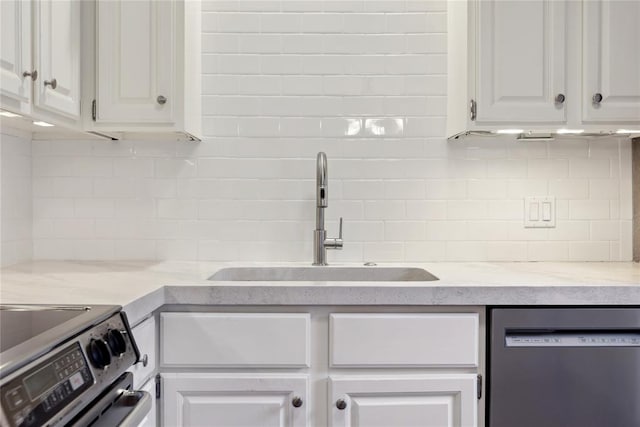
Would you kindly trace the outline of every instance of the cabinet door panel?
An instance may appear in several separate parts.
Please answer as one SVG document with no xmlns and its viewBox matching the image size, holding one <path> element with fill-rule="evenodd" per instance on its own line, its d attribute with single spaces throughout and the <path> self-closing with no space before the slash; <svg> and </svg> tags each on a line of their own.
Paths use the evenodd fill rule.
<svg viewBox="0 0 640 427">
<path fill-rule="evenodd" d="M 161 339 L 160 355 L 162 367 L 186 366 L 231 367 L 308 367 L 310 363 L 310 315 L 305 313 L 161 313 Z"/>
<path fill-rule="evenodd" d="M 636 0 L 619 0 L 613 1 L 592 0 L 584 2 L 583 39 L 584 56 L 583 67 L 583 113 L 584 121 L 605 122 L 633 122 L 640 126 L 640 24 L 640 2 Z M 602 101 L 598 104 L 592 102 L 592 97 L 597 93 L 602 94 Z"/>
<path fill-rule="evenodd" d="M 133 328 L 132 332 L 142 358 L 147 360 L 146 366 L 141 362 L 134 365 L 129 369 L 134 375 L 134 388 L 139 387 L 156 369 L 156 348 L 157 341 L 156 339 L 155 318 L 151 317 Z"/>
<path fill-rule="evenodd" d="M 422 366 L 474 367 L 478 365 L 478 315 L 474 313 L 360 313 L 356 314 L 344 313 L 330 314 L 330 362 L 332 367 L 351 367 Z"/>
<path fill-rule="evenodd" d="M 35 46 L 39 76 L 35 83 L 35 106 L 74 118 L 80 117 L 80 12 L 81 2 L 73 0 L 42 0 L 35 3 L 36 12 L 35 17 L 36 41 Z M 55 89 L 50 85 L 45 85 L 46 81 L 51 82 L 55 79 L 56 85 Z"/>
<path fill-rule="evenodd" d="M 477 121 L 486 123 L 523 122 L 561 123 L 566 120 L 564 104 L 555 104 L 556 94 L 565 93 L 566 29 L 566 2 L 562 0 L 529 0 L 519 1 L 481 0 L 476 3 L 478 18 L 476 61 L 478 69 L 478 78 L 475 83 L 477 98 Z"/>
<path fill-rule="evenodd" d="M 31 101 L 31 95 L 32 81 L 30 77 L 23 77 L 23 71 L 32 72 L 31 55 L 31 2 L 18 0 L 1 0 L 0 5 L 0 83 L 0 93 L 28 106 Z"/>
<path fill-rule="evenodd" d="M 97 105 L 97 123 L 172 123 L 175 99 L 172 77 L 175 73 L 176 54 L 175 47 L 176 30 L 175 25 L 176 6 L 173 0 L 109 0 L 97 2 Z M 158 102 L 158 96 L 163 96 L 168 100 L 163 104 Z"/>
<path fill-rule="evenodd" d="M 377 377 L 373 376 L 345 377 L 331 377 L 330 382 L 330 400 L 329 404 L 330 418 L 334 427 L 381 427 L 385 426 L 404 427 L 440 427 L 444 426 L 457 427 L 472 427 L 477 425 L 476 375 L 471 374 L 454 374 L 450 375 L 429 375 L 405 377 Z M 335 404 L 342 399 L 347 405 L 341 410 Z"/>
<path fill-rule="evenodd" d="M 307 377 L 303 375 L 260 375 L 184 374 L 163 374 L 163 421 L 165 426 L 181 427 L 220 426 L 230 427 L 251 426 L 297 427 L 307 425 L 308 411 L 308 389 Z M 295 396 L 302 400 L 302 406 L 293 407 L 292 401 Z"/>
</svg>

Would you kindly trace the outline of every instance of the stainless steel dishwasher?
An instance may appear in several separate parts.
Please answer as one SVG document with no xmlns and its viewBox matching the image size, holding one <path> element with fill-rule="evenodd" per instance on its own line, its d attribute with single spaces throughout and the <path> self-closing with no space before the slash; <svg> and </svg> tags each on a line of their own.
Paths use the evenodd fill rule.
<svg viewBox="0 0 640 427">
<path fill-rule="evenodd" d="M 640 427 L 640 308 L 494 308 L 489 311 L 490 332 L 489 336 L 488 399 L 487 427 Z"/>
</svg>

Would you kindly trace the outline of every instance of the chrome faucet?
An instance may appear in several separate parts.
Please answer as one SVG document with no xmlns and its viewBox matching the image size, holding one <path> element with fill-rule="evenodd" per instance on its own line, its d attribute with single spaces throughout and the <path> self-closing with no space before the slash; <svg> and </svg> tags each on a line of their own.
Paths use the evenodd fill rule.
<svg viewBox="0 0 640 427">
<path fill-rule="evenodd" d="M 327 238 L 324 222 L 324 209 L 328 207 L 328 171 L 326 154 L 320 151 L 317 156 L 316 173 L 316 229 L 314 230 L 313 259 L 313 266 L 320 266 L 327 265 L 326 249 L 342 249 L 343 245 L 342 233 L 343 223 L 342 217 L 340 218 L 339 229 L 339 238 Z"/>
</svg>

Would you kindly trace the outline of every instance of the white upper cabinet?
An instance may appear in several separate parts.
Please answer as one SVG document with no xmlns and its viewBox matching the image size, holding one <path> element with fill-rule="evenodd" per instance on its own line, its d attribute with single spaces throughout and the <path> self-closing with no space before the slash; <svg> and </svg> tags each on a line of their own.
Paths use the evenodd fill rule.
<svg viewBox="0 0 640 427">
<path fill-rule="evenodd" d="M 84 27 L 94 31 L 95 42 L 84 49 L 92 61 L 86 62 L 88 71 L 95 79 L 92 93 L 87 95 L 87 110 L 92 118 L 86 122 L 88 129 L 103 132 L 175 132 L 185 134 L 191 138 L 199 138 L 201 133 L 200 94 L 200 2 L 184 0 L 97 0 L 95 7 L 95 29 Z"/>
<path fill-rule="evenodd" d="M 640 0 L 591 0 L 584 3 L 583 20 L 583 51 L 584 59 L 583 80 L 583 118 L 585 122 L 632 122 L 639 125 L 640 118 Z"/>
<path fill-rule="evenodd" d="M 31 74 L 33 71 L 31 57 L 31 2 L 19 0 L 1 0 L 0 5 L 0 91 L 2 97 L 2 106 L 20 113 L 29 113 L 32 96 L 32 78 Z"/>
<path fill-rule="evenodd" d="M 172 41 L 176 38 L 175 17 L 175 3 L 170 1 L 144 0 L 132 1 L 120 0 L 98 1 L 97 20 L 98 41 L 97 56 L 97 97 L 98 107 L 96 121 L 103 123 L 142 123 L 146 122 L 167 123 L 174 123 L 175 88 L 172 81 L 176 59 L 176 46 Z"/>
<path fill-rule="evenodd" d="M 453 137 L 470 132 L 496 131 L 503 129 L 520 129 L 537 133 L 554 133 L 561 129 L 575 129 L 595 133 L 607 133 L 640 126 L 640 26 L 640 1 L 634 0 L 448 0 L 448 114 L 447 137 Z"/>
<path fill-rule="evenodd" d="M 556 101 L 557 95 L 565 93 L 566 29 L 566 5 L 565 1 L 549 0 L 515 1 L 493 0 L 483 0 L 478 3 L 477 54 L 477 115 L 475 119 L 478 123 L 498 123 L 519 121 L 561 123 L 566 120 L 564 104 Z"/>
<path fill-rule="evenodd" d="M 81 2 L 74 0 L 41 0 L 34 3 L 34 52 L 38 69 L 38 78 L 34 83 L 34 103 L 36 107 L 73 118 L 78 118 L 80 114 L 80 89 L 81 85 L 80 64 L 80 12 Z"/>
<path fill-rule="evenodd" d="M 27 1 L 1 0 L 0 4 L 2 27 L 0 63 L 2 102 L 2 108 L 41 120 L 76 129 L 79 127 L 81 91 L 81 33 L 80 28 L 81 2 L 74 0 L 49 0 Z"/>
</svg>

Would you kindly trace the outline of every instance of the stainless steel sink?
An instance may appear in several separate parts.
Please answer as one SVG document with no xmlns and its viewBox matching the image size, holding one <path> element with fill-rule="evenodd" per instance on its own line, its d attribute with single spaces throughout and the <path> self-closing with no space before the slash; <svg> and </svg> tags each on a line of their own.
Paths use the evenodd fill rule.
<svg viewBox="0 0 640 427">
<path fill-rule="evenodd" d="M 317 266 L 313 267 L 238 267 L 221 269 L 208 279 L 214 281 L 336 281 L 385 282 L 401 282 L 434 281 L 439 279 L 435 276 L 422 268 L 388 267 L 324 267 Z"/>
</svg>

